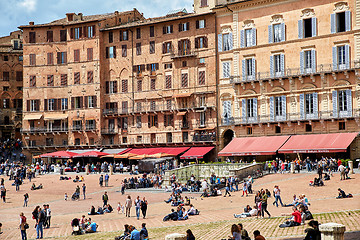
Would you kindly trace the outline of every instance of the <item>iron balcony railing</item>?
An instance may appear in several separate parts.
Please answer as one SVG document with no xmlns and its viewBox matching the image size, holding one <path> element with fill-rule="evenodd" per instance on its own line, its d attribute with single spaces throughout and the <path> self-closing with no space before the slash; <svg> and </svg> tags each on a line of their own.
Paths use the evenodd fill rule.
<svg viewBox="0 0 360 240">
<path fill-rule="evenodd" d="M 353 61 L 348 64 L 339 64 L 335 65 L 331 64 L 322 64 L 315 67 L 306 69 L 302 68 L 286 68 L 281 72 L 269 72 L 271 71 L 263 72 L 258 72 L 252 75 L 248 75 L 230 76 L 230 83 L 236 84 L 240 83 L 256 81 L 267 80 L 272 79 L 287 78 L 303 76 L 309 76 L 319 74 L 329 73 L 336 72 L 345 72 L 350 70 L 359 69 L 360 67 L 360 61 Z"/>
<path fill-rule="evenodd" d="M 193 141 L 196 142 L 212 142 L 216 141 L 216 134 L 214 133 L 207 133 L 205 134 L 195 134 L 193 137 Z"/>
<path fill-rule="evenodd" d="M 112 128 L 104 128 L 101 130 L 101 134 L 109 135 L 116 134 L 118 133 L 118 129 Z"/>
<path fill-rule="evenodd" d="M 36 128 L 22 129 L 21 132 L 24 133 L 28 133 L 32 134 L 39 133 L 53 133 L 64 132 L 68 132 L 68 128 L 66 127 L 53 127 L 51 128 Z"/>
<path fill-rule="evenodd" d="M 94 124 L 89 124 L 91 125 L 86 125 L 86 131 L 95 131 L 96 129 L 96 125 Z"/>
</svg>

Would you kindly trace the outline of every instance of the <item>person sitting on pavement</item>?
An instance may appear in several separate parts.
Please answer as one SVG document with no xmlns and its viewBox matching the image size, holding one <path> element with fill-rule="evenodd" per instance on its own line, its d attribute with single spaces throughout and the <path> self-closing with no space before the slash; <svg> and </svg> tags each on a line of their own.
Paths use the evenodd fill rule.
<svg viewBox="0 0 360 240">
<path fill-rule="evenodd" d="M 353 197 L 352 194 L 348 194 L 348 196 L 342 189 L 338 188 L 338 192 L 339 192 L 338 196 L 335 198 L 339 199 L 344 198 L 349 198 Z"/>
<path fill-rule="evenodd" d="M 142 223 L 142 229 L 140 231 L 140 238 L 143 240 L 147 240 L 148 238 L 148 230 L 146 228 L 146 223 Z"/>
<path fill-rule="evenodd" d="M 88 215 L 96 215 L 97 214 L 94 206 L 91 206 L 90 213 L 89 211 Z"/>
<path fill-rule="evenodd" d="M 321 234 L 319 230 L 319 225 L 318 221 L 314 220 L 312 220 L 307 224 L 312 228 L 309 228 L 305 229 L 306 236 L 305 236 L 304 240 L 321 240 Z"/>
<path fill-rule="evenodd" d="M 94 222 L 90 222 L 90 223 L 87 227 L 85 231 L 87 233 L 95 233 L 97 231 L 98 225 Z"/>
<path fill-rule="evenodd" d="M 107 213 L 111 213 L 113 210 L 112 206 L 109 204 L 107 204 L 104 208 L 104 212 Z"/>
<path fill-rule="evenodd" d="M 252 209 L 248 204 L 246 208 L 244 208 L 244 213 L 238 214 L 234 214 L 234 217 L 237 218 L 244 218 L 248 217 L 257 216 L 258 214 L 258 210 L 256 206 L 255 205 Z"/>
<path fill-rule="evenodd" d="M 102 207 L 98 206 L 98 209 L 96 213 L 99 215 L 105 214 L 104 213 L 104 211 Z"/>
<path fill-rule="evenodd" d="M 172 209 L 171 208 L 171 213 L 167 215 L 163 218 L 163 221 L 174 220 L 172 221 L 177 221 L 178 219 L 178 213 L 174 211 L 176 210 Z"/>
<path fill-rule="evenodd" d="M 200 212 L 196 209 L 194 207 L 191 203 L 190 206 L 189 210 L 185 213 L 188 215 L 198 215 L 199 213 Z"/>
<path fill-rule="evenodd" d="M 297 226 L 301 225 L 301 214 L 297 209 L 295 206 L 292 207 L 293 211 L 290 215 L 291 215 L 292 217 L 282 224 L 279 225 L 280 228 L 290 227 Z M 284 217 L 284 215 L 288 215 L 290 214 L 282 214 Z"/>
<path fill-rule="evenodd" d="M 134 226 L 130 225 L 129 228 L 131 232 L 131 234 L 130 239 L 133 240 L 140 240 L 140 233 Z"/>
<path fill-rule="evenodd" d="M 286 207 L 295 206 L 298 202 L 299 199 L 297 197 L 295 193 L 293 196 L 293 202 L 289 204 L 285 204 L 284 207 Z"/>
<path fill-rule="evenodd" d="M 189 199 L 186 195 L 185 198 L 184 206 L 185 204 L 185 206 L 189 206 L 190 204 L 190 197 Z"/>
</svg>

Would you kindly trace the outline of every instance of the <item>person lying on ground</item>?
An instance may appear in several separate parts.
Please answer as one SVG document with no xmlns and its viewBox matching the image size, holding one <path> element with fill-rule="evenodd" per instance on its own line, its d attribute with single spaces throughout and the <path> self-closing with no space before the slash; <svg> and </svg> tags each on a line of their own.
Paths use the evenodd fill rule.
<svg viewBox="0 0 360 240">
<path fill-rule="evenodd" d="M 346 198 L 352 198 L 353 197 L 351 193 L 350 193 L 347 195 L 342 189 L 338 188 L 338 192 L 339 192 L 338 196 L 336 197 L 337 199 Z"/>
<path fill-rule="evenodd" d="M 297 198 L 296 194 L 293 195 L 293 199 L 292 203 L 288 204 L 285 204 L 284 207 L 286 207 L 295 206 L 298 202 L 299 199 Z"/>
<path fill-rule="evenodd" d="M 247 206 L 244 210 L 244 213 L 238 214 L 234 214 L 234 217 L 237 218 L 244 218 L 248 217 L 257 216 L 258 214 L 258 210 L 256 206 L 255 205 L 252 209 L 248 204 Z"/>
<path fill-rule="evenodd" d="M 112 206 L 109 204 L 107 204 L 104 208 L 104 212 L 107 213 L 111 213 L 113 210 Z"/>
<path fill-rule="evenodd" d="M 38 184 L 40 185 L 36 187 L 35 183 L 34 182 L 31 188 L 31 190 L 36 190 L 44 188 L 43 187 L 42 183 Z"/>
<path fill-rule="evenodd" d="M 71 177 L 65 177 L 67 176 L 63 177 L 65 176 L 60 176 L 60 180 L 71 180 Z"/>
<path fill-rule="evenodd" d="M 163 218 L 163 221 L 174 220 L 172 221 L 177 221 L 178 219 L 178 213 L 174 211 L 176 210 L 172 209 L 171 208 L 171 213 L 167 215 Z"/>
</svg>

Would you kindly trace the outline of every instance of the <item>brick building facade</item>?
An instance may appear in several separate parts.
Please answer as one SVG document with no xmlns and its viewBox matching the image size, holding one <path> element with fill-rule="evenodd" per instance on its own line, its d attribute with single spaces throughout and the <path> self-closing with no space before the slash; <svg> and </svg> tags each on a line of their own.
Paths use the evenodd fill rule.
<svg viewBox="0 0 360 240">
<path fill-rule="evenodd" d="M 0 40 L 0 96 L 1 100 L 0 105 L 0 139 L 17 138 L 21 138 L 20 130 L 22 125 L 22 89 L 23 85 L 22 52 L 22 31 L 13 31 L 9 36 L 1 37 Z"/>
</svg>

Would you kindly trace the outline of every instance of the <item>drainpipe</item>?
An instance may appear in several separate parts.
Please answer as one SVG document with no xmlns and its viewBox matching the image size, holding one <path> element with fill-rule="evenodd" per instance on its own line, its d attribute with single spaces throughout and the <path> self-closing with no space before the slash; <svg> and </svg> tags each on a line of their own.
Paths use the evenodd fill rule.
<svg viewBox="0 0 360 240">
<path fill-rule="evenodd" d="M 131 69 L 132 89 L 132 111 L 134 114 L 134 102 L 135 104 L 134 95 L 135 95 L 134 90 L 134 70 L 133 72 L 134 66 L 134 43 L 133 32 L 129 27 L 129 31 L 131 32 Z M 132 125 L 134 125 L 134 118 L 135 120 L 134 116 L 132 120 Z"/>
<path fill-rule="evenodd" d="M 219 74 L 219 69 L 218 71 L 219 66 L 218 49 L 218 45 L 217 47 L 218 42 L 217 25 L 217 18 L 215 13 L 215 29 L 214 27 L 215 35 L 215 50 L 216 64 L 215 68 L 216 80 L 216 91 L 215 95 L 216 99 L 216 120 L 217 118 L 216 125 L 216 156 L 219 151 L 220 145 L 219 146 L 220 141 L 220 137 L 219 135 L 220 131 L 219 126 L 219 121 L 221 121 L 221 118 L 219 118 Z"/>
</svg>

